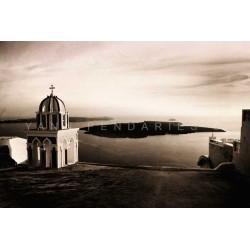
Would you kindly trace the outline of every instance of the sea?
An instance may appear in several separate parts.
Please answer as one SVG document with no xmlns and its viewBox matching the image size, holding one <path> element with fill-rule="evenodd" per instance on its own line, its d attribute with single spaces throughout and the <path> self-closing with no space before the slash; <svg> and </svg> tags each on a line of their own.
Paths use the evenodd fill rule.
<svg viewBox="0 0 250 250">
<path fill-rule="evenodd" d="M 151 136 L 144 138 L 112 138 L 100 137 L 89 134 L 85 134 L 85 131 L 79 129 L 79 161 L 82 162 L 102 164 L 122 165 L 131 166 L 138 166 L 142 165 L 153 166 L 186 167 L 197 167 L 198 158 L 202 155 L 208 155 L 208 145 L 210 133 L 199 133 L 176 135 L 167 135 Z M 24 123 L 10 123 L 8 124 L 0 124 L 0 136 L 16 136 L 25 138 L 25 130 L 27 130 L 27 125 Z M 139 122 L 150 119 L 135 118 L 131 119 L 126 118 L 115 118 L 117 119 L 106 121 L 76 122 L 69 125 L 73 128 L 80 128 L 94 125 L 111 124 L 118 122 Z M 222 123 L 217 125 L 216 127 L 227 131 L 223 133 L 214 133 L 215 137 L 222 138 L 240 139 L 240 126 L 238 122 L 235 126 L 228 126 L 228 123 Z M 194 124 L 200 126 L 214 127 L 214 123 L 208 120 L 200 120 Z M 186 119 L 185 125 L 191 125 L 192 121 Z M 35 126 L 35 124 L 31 124 L 31 128 Z M 183 122 L 181 119 L 177 121 Z M 229 131 L 225 129 L 229 127 Z"/>
</svg>

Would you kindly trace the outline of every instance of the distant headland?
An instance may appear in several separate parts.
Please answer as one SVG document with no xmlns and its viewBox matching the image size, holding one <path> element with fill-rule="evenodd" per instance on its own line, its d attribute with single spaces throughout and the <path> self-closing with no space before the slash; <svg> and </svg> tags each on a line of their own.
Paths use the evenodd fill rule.
<svg viewBox="0 0 250 250">
<path fill-rule="evenodd" d="M 80 122 L 97 121 L 102 121 L 113 120 L 113 118 L 104 116 L 105 117 L 71 117 L 69 118 L 69 122 Z M 0 120 L 0 124 L 3 123 L 36 123 L 36 118 L 25 118 L 23 119 L 16 119 Z"/>
<path fill-rule="evenodd" d="M 90 134 L 102 137 L 117 138 L 144 138 L 150 136 L 162 135 L 171 134 L 185 134 L 201 132 L 225 132 L 224 130 L 216 128 L 201 127 L 195 126 L 184 126 L 182 123 L 170 120 L 168 122 L 152 121 L 147 121 L 136 123 L 120 123 L 105 125 L 99 125 L 88 127 L 84 127 L 79 130 L 86 130 L 85 134 Z"/>
</svg>

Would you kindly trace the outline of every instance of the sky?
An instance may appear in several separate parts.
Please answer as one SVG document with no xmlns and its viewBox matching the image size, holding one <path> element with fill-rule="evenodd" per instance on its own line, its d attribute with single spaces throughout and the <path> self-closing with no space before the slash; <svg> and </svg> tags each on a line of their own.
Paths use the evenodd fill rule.
<svg viewBox="0 0 250 250">
<path fill-rule="evenodd" d="M 241 109 L 250 107 L 250 42 L 0 42 L 0 119 L 34 117 L 40 103 L 50 92 L 49 88 L 52 83 L 55 87 L 54 94 L 63 100 L 71 116 L 78 116 L 93 117 L 100 116 L 123 117 L 156 117 L 169 118 L 177 116 L 202 117 L 222 117 L 227 118 L 228 122 L 233 121 L 241 116 Z"/>
</svg>

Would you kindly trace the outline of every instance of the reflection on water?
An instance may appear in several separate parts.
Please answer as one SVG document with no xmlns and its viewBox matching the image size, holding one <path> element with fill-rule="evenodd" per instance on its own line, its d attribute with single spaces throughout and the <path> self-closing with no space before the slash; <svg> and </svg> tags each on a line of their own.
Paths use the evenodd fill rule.
<svg viewBox="0 0 250 250">
<path fill-rule="evenodd" d="M 118 138 L 107 138 L 84 134 L 84 131 L 79 131 L 79 161 L 86 162 L 117 164 L 124 165 L 135 165 L 170 166 L 193 167 L 195 166 L 199 156 L 203 154 L 208 154 L 208 138 L 211 133 L 200 133 L 180 135 L 173 135 L 153 136 L 140 139 Z M 0 136 L 4 135 L 25 137 L 24 131 L 28 127 L 24 124 L 0 124 Z M 221 138 L 240 138 L 240 131 L 231 131 L 224 133 L 215 133 L 215 135 Z M 79 123 L 72 123 L 71 127 L 84 127 L 88 126 L 88 122 L 83 122 Z M 114 121 L 99 122 L 91 122 L 89 125 L 114 123 Z"/>
</svg>

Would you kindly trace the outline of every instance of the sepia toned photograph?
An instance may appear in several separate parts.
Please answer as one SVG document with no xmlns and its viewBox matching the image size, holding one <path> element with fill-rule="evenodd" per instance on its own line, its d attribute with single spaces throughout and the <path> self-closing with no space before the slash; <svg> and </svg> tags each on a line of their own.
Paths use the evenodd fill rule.
<svg viewBox="0 0 250 250">
<path fill-rule="evenodd" d="M 0 43 L 0 207 L 11 208 L 246 208 L 250 207 L 250 42 L 141 42 L 96 42 L 86 41 L 78 42 L 6 41 Z"/>
</svg>

